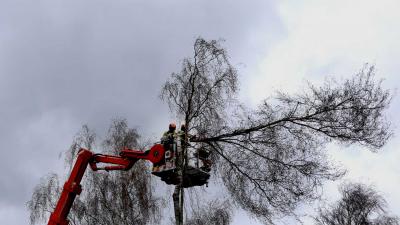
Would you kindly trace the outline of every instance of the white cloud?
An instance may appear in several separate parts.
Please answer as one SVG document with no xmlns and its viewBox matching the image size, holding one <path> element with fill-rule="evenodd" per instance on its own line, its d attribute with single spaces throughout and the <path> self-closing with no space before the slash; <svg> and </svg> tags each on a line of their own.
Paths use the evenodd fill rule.
<svg viewBox="0 0 400 225">
<path fill-rule="evenodd" d="M 281 90 L 293 93 L 299 90 L 306 79 L 317 84 L 327 75 L 345 79 L 360 70 L 365 62 L 377 65 L 377 77 L 386 79 L 383 85 L 392 89 L 398 87 L 400 79 L 396 72 L 400 70 L 400 66 L 397 61 L 400 56 L 400 15 L 397 11 L 400 7 L 400 1 L 394 0 L 371 1 L 359 0 L 347 1 L 343 0 L 337 1 L 318 0 L 300 1 L 288 1 L 280 2 L 279 9 L 280 15 L 286 30 L 286 36 L 269 50 L 259 65 L 257 75 L 247 78 L 247 85 L 252 88 L 247 92 L 252 105 L 256 105 L 275 90 Z M 330 147 L 329 151 L 333 160 L 339 161 L 350 172 L 345 176 L 346 180 L 358 181 L 373 184 L 387 200 L 390 208 L 393 213 L 400 215 L 400 195 L 397 190 L 400 185 L 400 178 L 398 164 L 400 153 L 395 145 L 400 143 L 400 138 L 395 138 L 377 154 L 361 149 L 338 149 L 338 147 Z M 395 98 L 390 109 L 389 114 L 395 126 L 399 121 L 396 116 L 400 112 L 399 101 Z M 332 201 L 338 199 L 337 185 L 340 181 L 326 186 L 327 198 Z"/>
<path fill-rule="evenodd" d="M 340 161 L 348 170 L 348 174 L 343 178 L 350 181 L 360 182 L 373 185 L 388 202 L 390 211 L 400 216 L 400 193 L 397 191 L 400 184 L 400 169 L 398 166 L 398 161 L 400 158 L 400 152 L 398 148 L 400 141 L 399 139 L 394 139 L 383 149 L 380 152 L 376 153 L 371 152 L 364 149 L 331 149 L 331 154 L 335 160 Z"/>
<path fill-rule="evenodd" d="M 331 1 L 311 0 L 300 3 L 293 1 L 283 1 L 279 7 L 280 14 L 288 35 L 273 47 L 259 65 L 259 73 L 248 80 L 249 86 L 254 86 L 249 93 L 252 97 L 254 104 L 267 95 L 273 90 L 282 89 L 289 91 L 296 91 L 303 79 L 314 80 L 319 79 L 323 76 L 332 74 L 344 76 L 352 74 L 359 70 L 366 61 L 377 65 L 379 74 L 383 74 L 387 78 L 396 78 L 397 59 L 400 55 L 400 29 L 400 15 L 397 11 L 400 6 L 400 2 L 395 0 L 373 1 L 364 1 L 360 0 L 350 1 Z"/>
</svg>

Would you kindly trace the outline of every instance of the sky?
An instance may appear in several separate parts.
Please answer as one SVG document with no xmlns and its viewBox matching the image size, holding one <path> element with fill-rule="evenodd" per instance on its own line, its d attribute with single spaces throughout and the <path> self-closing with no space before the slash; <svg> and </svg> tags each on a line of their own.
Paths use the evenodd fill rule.
<svg viewBox="0 0 400 225">
<path fill-rule="evenodd" d="M 11 225 L 29 224 L 29 215 L 25 204 L 30 199 L 34 186 L 40 182 L 40 178 L 49 173 L 64 171 L 63 159 L 58 156 L 70 146 L 73 137 L 83 124 L 87 124 L 103 136 L 112 119 L 122 117 L 141 132 L 143 137 L 157 139 L 170 121 L 174 119 L 166 104 L 159 99 L 160 88 L 170 74 L 179 70 L 183 58 L 191 55 L 194 40 L 200 36 L 207 39 L 223 39 L 232 63 L 239 70 L 240 90 L 240 99 L 251 107 L 256 107 L 258 103 L 278 90 L 295 93 L 303 88 L 306 80 L 319 85 L 328 75 L 339 80 L 350 77 L 361 69 L 366 62 L 377 67 L 376 77 L 384 80 L 382 85 L 396 92 L 400 79 L 396 72 L 400 69 L 397 61 L 400 56 L 400 16 L 397 12 L 400 2 L 396 0 L 365 1 L 357 0 L 254 1 L 202 0 L 185 1 L 93 0 L 82 1 L 74 0 L 0 0 L 0 149 L 3 160 L 0 165 L 0 224 Z M 349 171 L 342 181 L 326 184 L 324 197 L 329 201 L 338 200 L 337 185 L 344 181 L 358 181 L 374 185 L 385 198 L 392 213 L 400 216 L 400 194 L 396 189 L 400 184 L 400 171 L 397 161 L 400 157 L 397 147 L 400 142 L 398 132 L 400 101 L 396 95 L 386 115 L 393 125 L 395 136 L 376 154 L 360 147 L 329 146 L 329 156 Z M 237 212 L 233 224 L 260 224 L 243 212 Z"/>
</svg>

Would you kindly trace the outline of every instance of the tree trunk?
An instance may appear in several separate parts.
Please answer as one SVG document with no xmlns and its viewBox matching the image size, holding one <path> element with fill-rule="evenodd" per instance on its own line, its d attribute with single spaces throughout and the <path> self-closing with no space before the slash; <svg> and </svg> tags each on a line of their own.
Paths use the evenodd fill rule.
<svg viewBox="0 0 400 225">
<path fill-rule="evenodd" d="M 176 147 L 177 145 L 177 160 L 176 165 L 179 182 L 179 184 L 175 186 L 175 189 L 173 195 L 174 209 L 176 225 L 183 225 L 183 211 L 184 195 L 183 180 L 183 176 L 185 164 L 186 145 L 182 142 L 181 135 L 178 135 L 177 142 Z M 183 142 L 186 142 L 186 137 Z M 185 138 L 186 135 L 186 131 L 184 136 Z"/>
<path fill-rule="evenodd" d="M 181 205 L 181 194 L 182 188 L 179 186 L 181 185 L 176 185 L 175 188 L 173 195 L 174 210 L 175 216 L 176 225 L 183 225 L 183 217 L 182 213 L 183 211 Z"/>
</svg>

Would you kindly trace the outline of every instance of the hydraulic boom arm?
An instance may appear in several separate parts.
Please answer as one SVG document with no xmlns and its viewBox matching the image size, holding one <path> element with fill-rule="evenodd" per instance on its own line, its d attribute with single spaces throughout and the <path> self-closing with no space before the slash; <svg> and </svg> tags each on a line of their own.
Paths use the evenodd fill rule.
<svg viewBox="0 0 400 225">
<path fill-rule="evenodd" d="M 140 159 L 150 160 L 153 164 L 161 161 L 165 151 L 162 145 L 156 144 L 149 150 L 144 152 L 142 151 L 127 149 L 123 149 L 120 154 L 120 156 L 97 154 L 85 149 L 80 149 L 78 156 L 70 175 L 69 178 L 64 185 L 61 195 L 54 210 L 49 219 L 48 225 L 68 225 L 69 223 L 67 218 L 76 196 L 80 194 L 82 190 L 80 183 L 88 165 L 89 165 L 93 171 L 102 170 L 110 171 L 111 170 L 128 170 Z M 105 163 L 113 165 L 102 167 L 98 167 L 96 163 Z"/>
</svg>

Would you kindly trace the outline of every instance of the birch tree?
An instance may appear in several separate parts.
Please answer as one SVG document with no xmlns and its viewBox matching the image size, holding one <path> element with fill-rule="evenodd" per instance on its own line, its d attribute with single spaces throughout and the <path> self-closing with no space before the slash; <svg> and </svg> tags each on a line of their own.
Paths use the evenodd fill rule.
<svg viewBox="0 0 400 225">
<path fill-rule="evenodd" d="M 320 188 L 324 181 L 339 179 L 345 172 L 327 160 L 325 147 L 327 143 L 334 142 L 347 146 L 353 144 L 363 145 L 372 151 L 376 151 L 383 146 L 392 134 L 389 123 L 386 119 L 384 113 L 391 100 L 391 93 L 381 87 L 381 81 L 374 79 L 375 68 L 367 65 L 351 78 L 340 82 L 329 78 L 320 88 L 309 84 L 302 93 L 291 95 L 281 92 L 261 103 L 257 109 L 247 109 L 237 101 L 238 81 L 237 71 L 232 65 L 226 51 L 218 41 L 199 38 L 194 43 L 193 56 L 183 60 L 182 69 L 177 73 L 173 73 L 163 86 L 161 98 L 167 102 L 172 112 L 186 124 L 187 132 L 197 137 L 189 142 L 193 148 L 203 147 L 209 150 L 215 163 L 213 168 L 222 178 L 223 182 L 235 204 L 266 223 L 273 223 L 274 218 L 295 214 L 295 210 L 299 204 L 315 200 L 321 195 Z M 183 187 L 177 184 L 174 194 L 174 207 L 177 225 L 183 225 Z M 181 172 L 185 170 L 185 156 L 179 163 Z"/>
<path fill-rule="evenodd" d="M 340 189 L 340 193 L 342 194 L 342 198 L 334 204 L 331 205 L 324 208 L 319 209 L 319 214 L 315 219 L 316 225 L 396 225 L 400 224 L 399 218 L 388 214 L 387 209 L 387 204 L 383 197 L 375 190 L 371 187 L 357 183 L 344 184 Z"/>
</svg>

